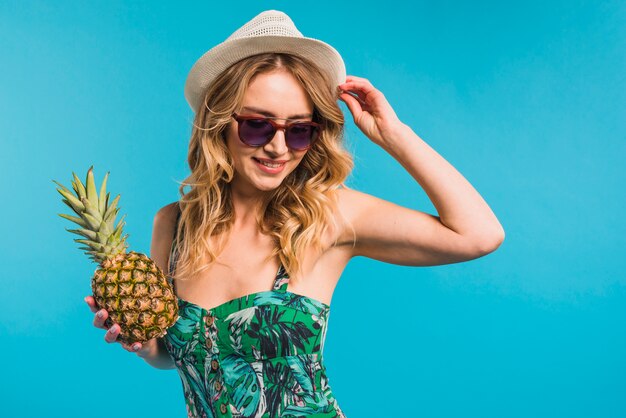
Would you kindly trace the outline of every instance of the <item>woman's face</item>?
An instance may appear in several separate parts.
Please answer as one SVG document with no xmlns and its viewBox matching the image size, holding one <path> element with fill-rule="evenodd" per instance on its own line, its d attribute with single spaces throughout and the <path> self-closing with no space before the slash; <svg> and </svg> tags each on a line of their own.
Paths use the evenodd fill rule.
<svg viewBox="0 0 626 418">
<path fill-rule="evenodd" d="M 261 191 L 269 191 L 278 187 L 282 182 L 298 165 L 308 150 L 299 151 L 288 148 L 286 144 L 283 130 L 278 130 L 270 142 L 262 147 L 252 147 L 245 144 L 239 139 L 237 122 L 233 119 L 227 131 L 227 145 L 234 163 L 235 175 L 231 185 L 233 189 L 246 194 L 255 194 Z M 288 123 L 283 119 L 296 119 L 300 121 L 312 121 L 313 103 L 304 89 L 290 73 L 281 70 L 268 73 L 257 74 L 251 81 L 245 93 L 241 107 L 237 113 L 241 115 L 246 115 L 278 118 L 273 120 L 280 124 Z M 268 167 L 264 162 L 273 166 Z"/>
</svg>

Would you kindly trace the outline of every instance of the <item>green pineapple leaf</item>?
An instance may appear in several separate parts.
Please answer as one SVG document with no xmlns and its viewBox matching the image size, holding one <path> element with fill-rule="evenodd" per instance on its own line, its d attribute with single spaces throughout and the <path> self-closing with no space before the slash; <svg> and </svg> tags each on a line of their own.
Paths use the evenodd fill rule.
<svg viewBox="0 0 626 418">
<path fill-rule="evenodd" d="M 84 210 L 84 205 L 74 195 L 71 191 L 64 186 L 54 180 L 51 180 L 59 186 L 56 190 L 64 197 L 63 202 L 73 210 L 76 214 L 80 215 L 80 211 Z"/>
<path fill-rule="evenodd" d="M 128 235 L 126 235 L 120 242 L 115 248 L 113 251 L 113 254 L 115 254 L 126 251 L 127 246 L 125 240 Z"/>
<path fill-rule="evenodd" d="M 69 232 L 70 232 L 83 236 L 91 240 L 96 240 L 97 238 L 97 234 L 93 231 L 86 229 L 65 229 Z"/>
<path fill-rule="evenodd" d="M 100 221 L 99 221 L 88 213 L 84 212 L 82 215 L 85 220 L 89 226 L 89 229 L 96 231 L 98 230 L 98 226 L 100 225 Z"/>
<path fill-rule="evenodd" d="M 98 207 L 100 214 L 105 213 L 107 201 L 108 201 L 108 196 L 106 192 L 106 188 L 108 176 L 109 176 L 109 172 L 107 172 L 104 177 L 101 186 L 100 190 L 99 203 L 99 209 Z"/>
<path fill-rule="evenodd" d="M 101 213 L 98 212 L 98 206 L 93 206 L 93 204 L 89 199 L 83 198 L 81 200 L 86 210 L 82 213 L 85 213 L 91 215 L 95 220 L 101 221 Z"/>
<path fill-rule="evenodd" d="M 85 228 L 89 228 L 89 225 L 83 219 L 69 215 L 63 214 L 57 214 L 60 216 L 71 221 L 76 223 L 82 227 Z"/>
<path fill-rule="evenodd" d="M 120 209 L 117 205 L 121 196 L 119 194 L 111 201 L 111 195 L 106 189 L 110 172 L 106 173 L 103 179 L 99 191 L 96 187 L 93 165 L 88 169 L 84 185 L 76 174 L 72 173 L 72 190 L 53 180 L 58 187 L 57 191 L 61 194 L 63 203 L 72 209 L 77 216 L 65 214 L 58 215 L 77 224 L 81 227 L 77 229 L 66 228 L 67 231 L 80 236 L 74 239 L 75 242 L 82 244 L 80 248 L 95 262 L 101 263 L 108 258 L 126 250 L 127 246 L 125 241 L 128 235 L 122 237 L 125 215 L 116 224 L 115 219 Z"/>
<path fill-rule="evenodd" d="M 87 198 L 94 209 L 96 211 L 99 205 L 98 202 L 98 196 L 95 183 L 93 172 L 93 166 L 91 166 L 88 171 L 85 185 L 87 190 Z"/>
<path fill-rule="evenodd" d="M 80 211 L 75 209 L 72 205 L 67 199 L 63 198 L 62 201 L 64 203 L 71 208 L 74 213 L 80 216 Z"/>
<path fill-rule="evenodd" d="M 103 216 L 103 219 L 107 220 L 113 211 L 116 215 L 117 213 L 117 204 L 120 198 L 120 195 L 117 195 L 110 205 L 107 209 Z"/>
<path fill-rule="evenodd" d="M 85 188 L 78 177 L 75 173 L 72 173 L 74 181 L 73 180 L 72 185 L 76 193 L 79 198 L 86 197 L 86 192 Z"/>
</svg>

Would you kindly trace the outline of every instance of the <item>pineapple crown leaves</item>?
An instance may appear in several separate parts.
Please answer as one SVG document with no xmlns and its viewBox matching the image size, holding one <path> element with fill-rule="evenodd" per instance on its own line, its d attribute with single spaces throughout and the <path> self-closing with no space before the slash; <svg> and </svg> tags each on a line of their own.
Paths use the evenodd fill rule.
<svg viewBox="0 0 626 418">
<path fill-rule="evenodd" d="M 106 186 L 109 173 L 106 173 L 98 193 L 93 174 L 93 166 L 90 166 L 84 185 L 74 172 L 72 186 L 73 191 L 54 180 L 52 181 L 60 187 L 56 189 L 63 197 L 62 201 L 71 208 L 75 215 L 59 214 L 62 218 L 67 219 L 79 225 L 81 229 L 65 229 L 82 237 L 73 240 L 83 245 L 78 248 L 84 250 L 94 262 L 101 263 L 108 258 L 125 251 L 127 247 L 126 241 L 127 235 L 122 236 L 125 214 L 120 219 L 116 226 L 115 219 L 120 209 L 117 205 L 120 198 L 120 194 L 110 201 L 110 194 L 106 192 Z"/>
</svg>

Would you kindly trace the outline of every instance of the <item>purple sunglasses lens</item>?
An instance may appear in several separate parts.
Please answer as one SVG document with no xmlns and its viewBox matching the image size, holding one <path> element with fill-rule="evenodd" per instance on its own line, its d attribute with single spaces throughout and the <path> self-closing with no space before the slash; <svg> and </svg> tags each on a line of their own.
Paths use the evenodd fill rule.
<svg viewBox="0 0 626 418">
<path fill-rule="evenodd" d="M 314 126 L 306 124 L 295 124 L 288 129 L 286 135 L 286 140 L 289 147 L 296 149 L 303 149 L 309 147 L 311 143 L 315 138 L 318 129 Z"/>
<path fill-rule="evenodd" d="M 253 146 L 260 146 L 265 144 L 272 138 L 275 133 L 273 126 L 268 121 L 262 120 L 249 119 L 242 122 L 239 127 L 239 134 L 241 139 L 247 144 Z"/>
<path fill-rule="evenodd" d="M 239 135 L 243 142 L 251 146 L 261 146 L 271 141 L 275 134 L 275 130 L 271 123 L 266 120 L 260 119 L 250 119 L 242 121 L 239 127 Z M 316 139 L 318 132 L 317 127 L 304 123 L 292 124 L 286 131 L 286 141 L 289 148 L 300 150 L 308 148 L 312 142 Z"/>
</svg>

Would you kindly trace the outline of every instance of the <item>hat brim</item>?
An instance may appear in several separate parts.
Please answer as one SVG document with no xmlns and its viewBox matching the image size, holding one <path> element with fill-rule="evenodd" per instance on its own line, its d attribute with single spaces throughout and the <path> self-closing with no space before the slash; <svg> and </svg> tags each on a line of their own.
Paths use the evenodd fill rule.
<svg viewBox="0 0 626 418">
<path fill-rule="evenodd" d="M 203 101 L 206 90 L 214 79 L 230 66 L 244 58 L 266 52 L 283 52 L 303 57 L 312 61 L 330 76 L 332 82 L 336 85 L 344 83 L 346 78 L 346 71 L 344 62 L 339 53 L 330 45 L 317 39 L 305 37 L 271 36 L 259 36 L 255 37 L 235 39 L 226 41 L 214 47 L 201 56 L 193 66 L 188 75 L 185 86 L 185 96 L 193 111 L 197 112 Z"/>
</svg>

